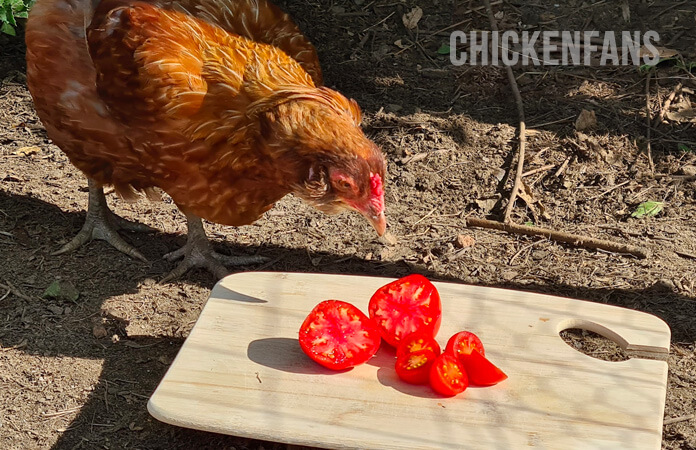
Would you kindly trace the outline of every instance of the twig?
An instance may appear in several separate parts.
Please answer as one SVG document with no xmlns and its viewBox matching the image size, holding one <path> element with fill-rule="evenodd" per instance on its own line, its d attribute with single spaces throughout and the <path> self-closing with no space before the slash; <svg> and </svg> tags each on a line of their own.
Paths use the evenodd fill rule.
<svg viewBox="0 0 696 450">
<path fill-rule="evenodd" d="M 28 342 L 27 339 L 23 339 L 20 343 L 14 346 L 8 347 L 0 347 L 0 351 L 5 351 L 16 350 L 21 349 L 27 346 Z"/>
<path fill-rule="evenodd" d="M 562 174 L 567 168 L 569 164 L 572 159 L 572 156 L 568 156 L 564 162 L 558 170 L 554 175 L 557 178 L 561 176 Z"/>
<path fill-rule="evenodd" d="M 396 11 L 395 11 L 390 14 L 378 22 L 368 27 L 361 31 L 363 33 L 385 22 L 395 14 L 396 14 Z"/>
<path fill-rule="evenodd" d="M 416 222 L 412 225 L 414 226 L 417 225 L 430 216 L 435 212 L 436 208 L 433 208 L 432 210 Z"/>
<path fill-rule="evenodd" d="M 519 191 L 522 184 L 522 177 L 524 164 L 526 141 L 526 127 L 523 101 L 519 89 L 512 67 L 508 65 L 506 70 L 510 86 L 514 96 L 518 111 L 519 123 L 519 150 L 516 174 L 509 201 L 503 218 L 503 222 L 510 223 L 510 216 Z M 494 32 L 499 31 L 490 0 L 483 0 L 485 6 L 487 11 L 491 27 Z"/>
<path fill-rule="evenodd" d="M 570 116 L 568 117 L 548 122 L 534 125 L 529 128 L 534 129 L 536 129 L 551 125 L 557 124 L 565 122 L 570 121 L 576 117 L 574 116 Z"/>
<path fill-rule="evenodd" d="M 687 3 L 687 0 L 680 2 L 672 5 L 663 9 L 657 14 L 656 15 L 651 17 L 652 22 L 666 13 Z"/>
<path fill-rule="evenodd" d="M 104 395 L 104 400 L 106 412 L 109 413 L 109 405 L 108 396 L 109 384 L 108 380 L 104 380 L 105 384 Z"/>
<path fill-rule="evenodd" d="M 681 92 L 683 86 L 680 82 L 673 90 L 667 98 L 664 103 L 658 117 L 657 117 L 653 123 L 653 127 L 656 127 L 663 123 L 664 118 L 672 103 L 677 94 Z"/>
<path fill-rule="evenodd" d="M 82 406 L 78 406 L 78 407 L 71 408 L 66 410 L 58 411 L 51 413 L 43 413 L 44 418 L 52 418 L 70 414 L 80 410 Z"/>
<path fill-rule="evenodd" d="M 578 247 L 603 250 L 614 253 L 625 254 L 629 254 L 641 258 L 647 258 L 649 255 L 649 250 L 644 248 L 626 244 L 622 244 L 609 241 L 556 231 L 539 227 L 518 225 L 511 223 L 504 223 L 482 219 L 472 218 L 466 218 L 466 225 L 470 227 L 476 227 L 504 231 L 510 233 L 520 234 L 532 236 L 542 236 L 554 241 L 566 243 Z"/>
<path fill-rule="evenodd" d="M 524 247 L 517 252 L 510 260 L 508 264 L 511 267 L 516 258 L 524 252 L 540 242 L 544 242 L 542 241 L 536 241 Z"/>
<path fill-rule="evenodd" d="M 550 164 L 534 169 L 533 169 L 523 173 L 522 176 L 523 178 L 526 177 L 533 175 L 537 173 L 546 171 L 555 167 L 555 164 Z"/>
<path fill-rule="evenodd" d="M 652 117 L 650 107 L 650 80 L 652 75 L 652 71 L 648 71 L 646 78 L 645 96 L 646 104 L 646 115 L 647 137 L 647 154 L 651 173 L 654 173 L 654 163 L 652 157 L 651 145 Z"/>
<path fill-rule="evenodd" d="M 588 200 L 592 200 L 598 198 L 599 198 L 629 183 L 632 180 L 628 180 L 624 182 L 614 186 L 611 188 L 599 194 L 588 199 Z"/>
<path fill-rule="evenodd" d="M 0 283 L 0 288 L 9 290 L 16 296 L 22 299 L 29 301 L 33 301 L 34 299 L 29 296 L 28 296 L 20 291 L 9 282 L 5 280 L 5 284 Z"/>
<path fill-rule="evenodd" d="M 693 259 L 696 260 L 696 255 L 689 253 L 681 251 L 675 251 L 676 254 L 681 257 L 689 259 Z"/>
<path fill-rule="evenodd" d="M 686 415 L 674 418 L 666 419 L 663 421 L 663 425 L 668 425 L 677 423 L 694 419 L 696 416 L 695 414 L 689 414 L 691 415 Z"/>
<path fill-rule="evenodd" d="M 466 19 L 436 31 L 429 34 L 428 37 L 431 37 L 439 33 L 446 31 L 464 24 L 472 20 L 473 19 Z M 477 7 L 464 12 L 464 14 L 470 14 L 480 10 L 486 8 L 486 5 Z M 491 3 L 491 6 L 496 6 L 503 3 L 502 0 L 498 0 Z"/>
</svg>

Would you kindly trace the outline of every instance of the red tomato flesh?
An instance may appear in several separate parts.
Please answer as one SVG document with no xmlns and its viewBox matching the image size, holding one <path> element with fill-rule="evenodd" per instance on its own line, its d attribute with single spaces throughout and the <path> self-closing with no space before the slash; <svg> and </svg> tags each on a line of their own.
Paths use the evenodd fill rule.
<svg viewBox="0 0 696 450">
<path fill-rule="evenodd" d="M 454 396 L 464 391 L 469 385 L 467 374 L 461 362 L 455 357 L 448 353 L 442 353 L 434 362 L 430 370 L 429 377 L 430 386 L 438 393 L 444 396 Z"/>
<path fill-rule="evenodd" d="M 429 379 L 430 370 L 432 365 L 438 356 L 431 349 L 425 348 L 413 352 L 407 353 L 397 358 L 395 367 L 397 375 L 404 381 L 411 384 L 427 384 Z"/>
<path fill-rule="evenodd" d="M 437 356 L 442 352 L 439 344 L 429 332 L 424 333 L 422 332 L 414 332 L 402 339 L 397 349 L 397 359 L 405 354 L 414 352 L 425 349 L 431 350 Z"/>
<path fill-rule="evenodd" d="M 401 340 L 410 334 L 416 331 L 427 333 L 434 337 L 439 329 L 441 321 L 442 311 L 440 297 L 434 285 L 426 278 L 417 274 L 412 274 L 381 287 L 372 297 L 369 303 L 369 315 L 373 319 L 380 329 L 383 339 L 392 346 L 397 347 Z"/>
<path fill-rule="evenodd" d="M 461 359 L 462 356 L 470 354 L 474 350 L 476 350 L 485 356 L 485 351 L 482 343 L 478 336 L 468 331 L 460 331 L 451 337 L 448 341 L 445 351 L 446 352 L 454 355 Z"/>
<path fill-rule="evenodd" d="M 471 384 L 479 386 L 491 386 L 499 383 L 509 377 L 504 372 L 492 363 L 478 351 L 474 351 L 460 359 L 463 364 Z"/>
<path fill-rule="evenodd" d="M 302 349 L 310 358 L 329 369 L 338 370 L 349 368 L 367 362 L 377 351 L 381 342 L 380 331 L 373 321 L 352 304 L 336 300 L 328 300 L 320 303 L 311 311 L 301 326 L 299 332 L 299 342 Z"/>
</svg>

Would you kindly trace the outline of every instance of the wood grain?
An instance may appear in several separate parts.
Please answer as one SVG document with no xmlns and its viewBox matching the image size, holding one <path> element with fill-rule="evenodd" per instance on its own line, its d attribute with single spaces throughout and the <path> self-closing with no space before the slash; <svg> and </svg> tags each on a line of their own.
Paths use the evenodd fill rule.
<svg viewBox="0 0 696 450">
<path fill-rule="evenodd" d="M 301 353 L 296 334 L 307 313 L 320 301 L 332 298 L 351 302 L 366 312 L 371 293 L 391 279 L 334 275 L 262 273 L 245 273 L 229 276 L 216 285 L 196 325 L 149 402 L 148 409 L 158 420 L 184 427 L 293 444 L 330 448 L 414 449 L 453 448 L 508 449 L 526 447 L 576 449 L 601 448 L 660 449 L 668 364 L 656 359 L 632 359 L 621 362 L 601 361 L 578 352 L 563 342 L 557 333 L 570 327 L 582 327 L 609 337 L 627 349 L 666 358 L 670 339 L 669 327 L 657 317 L 627 309 L 540 294 L 448 283 L 435 283 L 443 300 L 443 322 L 438 338 L 442 346 L 453 333 L 465 329 L 478 333 L 486 347 L 487 356 L 510 376 L 508 380 L 492 388 L 471 388 L 453 399 L 436 396 L 428 387 L 407 385 L 399 381 L 393 369 L 394 352 L 385 345 L 369 363 L 341 373 L 322 368 Z"/>
</svg>

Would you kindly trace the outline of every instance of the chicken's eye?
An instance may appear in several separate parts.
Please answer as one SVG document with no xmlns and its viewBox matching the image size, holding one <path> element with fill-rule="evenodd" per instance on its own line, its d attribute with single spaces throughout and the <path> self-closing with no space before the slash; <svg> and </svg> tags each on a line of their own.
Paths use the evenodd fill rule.
<svg viewBox="0 0 696 450">
<path fill-rule="evenodd" d="M 338 183 L 339 188 L 340 188 L 343 190 L 351 190 L 352 188 L 352 186 L 350 182 L 344 180 L 340 180 Z"/>
</svg>

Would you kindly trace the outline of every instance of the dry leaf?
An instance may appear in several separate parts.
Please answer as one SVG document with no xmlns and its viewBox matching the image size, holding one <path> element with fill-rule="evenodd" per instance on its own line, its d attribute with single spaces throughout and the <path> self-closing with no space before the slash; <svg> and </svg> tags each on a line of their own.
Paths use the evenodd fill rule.
<svg viewBox="0 0 696 450">
<path fill-rule="evenodd" d="M 458 248 L 466 248 L 471 247 L 475 244 L 475 240 L 472 236 L 468 235 L 464 235 L 462 234 L 457 236 L 457 241 L 456 239 L 455 246 Z"/>
<path fill-rule="evenodd" d="M 37 146 L 30 146 L 26 147 L 22 147 L 17 150 L 11 154 L 18 156 L 28 156 L 36 154 L 40 152 L 41 148 Z"/>
<path fill-rule="evenodd" d="M 626 23 L 629 23 L 630 21 L 631 16 L 630 7 L 628 3 L 628 0 L 622 0 L 621 5 L 622 14 L 623 18 Z"/>
<path fill-rule="evenodd" d="M 93 336 L 98 339 L 104 338 L 107 337 L 108 333 L 106 329 L 103 325 L 99 324 L 95 325 L 94 326 L 92 332 L 93 332 Z"/>
<path fill-rule="evenodd" d="M 496 205 L 498 200 L 494 198 L 490 199 L 485 199 L 475 200 L 475 202 L 480 209 L 484 212 L 487 213 L 491 211 L 495 206 Z"/>
<path fill-rule="evenodd" d="M 672 58 L 681 55 L 678 51 L 664 47 L 655 46 L 660 60 Z M 653 57 L 654 55 L 653 51 L 648 50 L 646 46 L 641 46 L 639 55 L 641 58 L 646 57 Z"/>
<path fill-rule="evenodd" d="M 680 168 L 678 173 L 682 175 L 693 177 L 696 176 L 696 166 L 692 165 L 685 165 L 681 169 Z"/>
<path fill-rule="evenodd" d="M 594 128 L 597 124 L 597 120 L 595 112 L 593 111 L 583 109 L 580 114 L 576 120 L 575 125 L 576 130 L 581 131 L 585 131 Z"/>
<path fill-rule="evenodd" d="M 672 105 L 673 110 L 667 111 L 664 116 L 671 121 L 678 123 L 683 123 L 692 122 L 696 123 L 696 110 L 693 109 L 691 103 L 688 99 L 684 99 L 677 104 Z"/>
<path fill-rule="evenodd" d="M 523 182 L 521 188 L 518 192 L 518 197 L 525 202 L 535 218 L 536 222 L 541 217 L 542 217 L 548 220 L 550 219 L 545 207 L 540 200 L 534 198 L 533 192 L 530 186 Z"/>
<path fill-rule="evenodd" d="M 402 16 L 402 20 L 405 27 L 410 30 L 415 29 L 418 25 L 419 22 L 423 16 L 423 10 L 417 6 L 409 12 Z"/>
<path fill-rule="evenodd" d="M 519 275 L 517 271 L 511 270 L 507 270 L 503 272 L 502 271 L 501 277 L 506 281 L 511 281 Z"/>
<path fill-rule="evenodd" d="M 394 45 L 401 49 L 406 49 L 407 47 L 408 46 L 404 45 L 401 39 L 400 39 L 396 41 L 395 40 Z"/>
</svg>

